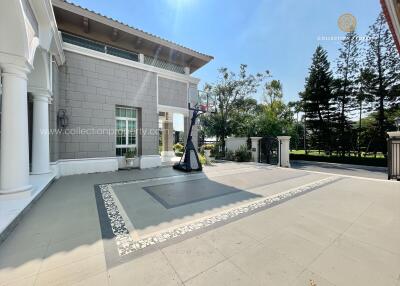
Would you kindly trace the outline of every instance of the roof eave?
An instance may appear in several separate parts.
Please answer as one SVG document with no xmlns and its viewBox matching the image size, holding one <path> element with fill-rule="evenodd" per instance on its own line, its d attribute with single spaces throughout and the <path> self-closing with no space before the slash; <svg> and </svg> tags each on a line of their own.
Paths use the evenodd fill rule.
<svg viewBox="0 0 400 286">
<path fill-rule="evenodd" d="M 213 59 L 213 57 L 190 49 L 174 43 L 153 35 L 127 25 L 90 10 L 84 8 L 79 6 L 72 3 L 67 2 L 63 0 L 52 0 L 53 6 L 70 11 L 77 14 L 90 19 L 107 25 L 118 29 L 125 32 L 144 39 L 169 48 L 191 56 L 199 59 L 207 63 Z"/>
<path fill-rule="evenodd" d="M 390 29 L 392 34 L 397 48 L 400 54 L 400 20 L 397 15 L 394 5 L 393 1 L 389 0 L 380 0 L 384 14 L 387 20 Z"/>
</svg>

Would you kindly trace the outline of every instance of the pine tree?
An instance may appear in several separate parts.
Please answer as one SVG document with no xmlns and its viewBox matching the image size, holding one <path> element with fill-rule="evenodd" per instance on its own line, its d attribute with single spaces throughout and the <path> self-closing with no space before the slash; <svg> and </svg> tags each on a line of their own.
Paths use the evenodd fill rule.
<svg viewBox="0 0 400 286">
<path fill-rule="evenodd" d="M 320 46 L 318 46 L 313 56 L 311 66 L 309 69 L 309 76 L 306 78 L 305 91 L 301 93 L 306 120 L 306 127 L 310 129 L 311 132 L 309 137 L 310 143 L 309 145 L 314 145 L 320 150 L 324 150 L 330 152 L 332 144 L 330 128 L 331 128 L 332 104 L 332 73 L 330 70 L 330 64 L 327 57 L 327 52 Z"/>
<path fill-rule="evenodd" d="M 342 156 L 344 156 L 346 151 L 350 150 L 351 144 L 351 125 L 348 120 L 348 116 L 351 112 L 357 102 L 356 100 L 357 84 L 357 80 L 359 73 L 359 45 L 360 43 L 359 38 L 355 31 L 352 31 L 347 33 L 342 43 L 342 46 L 339 50 L 339 57 L 337 61 L 337 77 L 336 82 L 338 85 L 336 89 L 336 98 L 338 110 L 337 124 L 339 133 L 338 135 L 340 148 Z"/>
<path fill-rule="evenodd" d="M 357 145 L 358 157 L 361 157 L 361 136 L 363 128 L 362 125 L 362 118 L 365 113 L 371 111 L 371 107 L 365 104 L 366 102 L 370 102 L 373 100 L 373 96 L 369 92 L 368 86 L 374 76 L 366 70 L 362 68 L 360 72 L 359 76 L 357 80 L 357 91 L 355 99 L 357 103 L 358 118 L 357 139 Z"/>
<path fill-rule="evenodd" d="M 389 30 L 383 13 L 381 12 L 374 24 L 370 28 L 368 35 L 368 46 L 365 57 L 366 63 L 365 73 L 370 74 L 365 78 L 369 78 L 368 82 L 364 82 L 367 93 L 372 94 L 372 103 L 376 112 L 376 119 L 375 133 L 372 139 L 374 143 L 369 145 L 374 146 L 374 152 L 381 151 L 386 155 L 387 149 L 385 138 L 387 129 L 389 125 L 384 110 L 392 105 L 400 99 L 400 94 L 396 90 L 400 82 L 400 58 L 391 34 Z"/>
</svg>

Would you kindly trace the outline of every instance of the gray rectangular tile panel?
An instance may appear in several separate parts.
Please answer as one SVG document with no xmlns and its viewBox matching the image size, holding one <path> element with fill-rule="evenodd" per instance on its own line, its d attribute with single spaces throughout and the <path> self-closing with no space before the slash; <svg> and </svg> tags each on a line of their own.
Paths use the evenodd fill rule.
<svg viewBox="0 0 400 286">
<path fill-rule="evenodd" d="M 217 197 L 242 191 L 242 190 L 205 179 L 200 179 L 187 182 L 172 183 L 145 187 L 143 189 L 152 196 L 166 208 L 172 208 Z"/>
</svg>

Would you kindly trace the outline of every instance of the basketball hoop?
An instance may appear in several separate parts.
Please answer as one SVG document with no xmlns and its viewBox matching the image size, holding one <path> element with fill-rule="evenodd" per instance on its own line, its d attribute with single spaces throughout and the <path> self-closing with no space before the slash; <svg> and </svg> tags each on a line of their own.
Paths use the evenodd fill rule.
<svg viewBox="0 0 400 286">
<path fill-rule="evenodd" d="M 202 171 L 202 165 L 200 161 L 195 147 L 192 141 L 192 128 L 196 123 L 196 119 L 201 115 L 206 114 L 213 113 L 217 112 L 216 99 L 215 95 L 207 93 L 203 91 L 199 91 L 197 92 L 192 92 L 188 95 L 190 95 L 188 105 L 188 109 L 192 111 L 191 117 L 191 123 L 189 128 L 187 140 L 183 154 L 179 162 L 172 166 L 177 170 L 186 172 L 197 171 Z M 193 104 L 193 107 L 190 106 Z"/>
</svg>

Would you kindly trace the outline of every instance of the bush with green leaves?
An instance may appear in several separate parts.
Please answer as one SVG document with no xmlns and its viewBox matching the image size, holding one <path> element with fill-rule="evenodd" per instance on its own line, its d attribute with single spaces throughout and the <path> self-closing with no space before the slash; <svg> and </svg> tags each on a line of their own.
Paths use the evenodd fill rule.
<svg viewBox="0 0 400 286">
<path fill-rule="evenodd" d="M 252 157 L 251 151 L 248 150 L 247 145 L 241 145 L 238 150 L 235 151 L 234 155 L 235 161 L 240 162 L 247 162 L 251 161 Z"/>
<path fill-rule="evenodd" d="M 178 143 L 177 143 L 173 145 L 173 149 L 175 153 L 175 155 L 180 156 L 179 154 L 183 154 L 184 148 L 184 146 L 182 144 Z"/>
<path fill-rule="evenodd" d="M 212 148 L 211 151 L 211 157 L 216 157 L 214 158 L 218 159 L 224 158 L 224 156 L 223 152 L 220 152 L 221 147 L 222 149 L 222 144 L 219 142 L 215 143 L 217 144 L 209 144 L 214 146 L 213 150 Z"/>
<path fill-rule="evenodd" d="M 231 150 L 227 150 L 225 153 L 225 158 L 224 158 L 225 160 L 234 161 L 235 159 L 235 155 L 233 151 Z"/>
<path fill-rule="evenodd" d="M 205 150 L 213 150 L 215 148 L 215 144 L 206 144 L 201 147 Z"/>
<path fill-rule="evenodd" d="M 131 148 L 127 150 L 125 154 L 124 153 L 125 158 L 135 158 L 136 156 L 136 148 Z"/>
<path fill-rule="evenodd" d="M 206 159 L 204 155 L 200 154 L 198 154 L 199 158 L 201 164 L 204 165 L 206 164 Z"/>
</svg>

